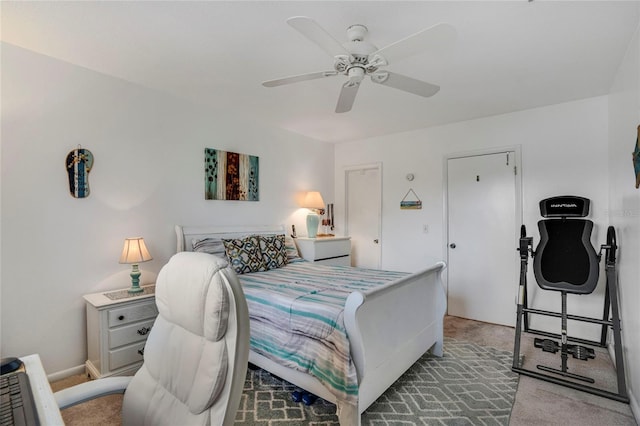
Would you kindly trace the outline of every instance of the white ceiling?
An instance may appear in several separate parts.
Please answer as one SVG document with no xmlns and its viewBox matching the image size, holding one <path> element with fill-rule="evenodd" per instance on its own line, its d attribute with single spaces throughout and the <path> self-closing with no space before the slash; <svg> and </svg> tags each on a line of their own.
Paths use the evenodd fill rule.
<svg viewBox="0 0 640 426">
<path fill-rule="evenodd" d="M 2 41 L 122 79 L 225 110 L 322 141 L 339 142 L 365 138 L 607 94 L 615 74 L 639 21 L 640 9 L 638 1 L 474 1 L 362 2 L 234 1 L 90 2 L 2 2 Z M 446 22 L 457 28 L 457 41 L 452 48 L 428 51 L 389 65 L 386 69 L 442 86 L 439 93 L 427 99 L 364 80 L 351 113 L 335 114 L 334 109 L 345 76 L 340 76 L 272 88 L 262 87 L 261 81 L 332 68 L 333 58 L 284 22 L 289 16 L 310 16 L 341 42 L 346 40 L 346 27 L 358 23 L 369 27 L 369 41 L 380 48 L 437 23 Z"/>
</svg>

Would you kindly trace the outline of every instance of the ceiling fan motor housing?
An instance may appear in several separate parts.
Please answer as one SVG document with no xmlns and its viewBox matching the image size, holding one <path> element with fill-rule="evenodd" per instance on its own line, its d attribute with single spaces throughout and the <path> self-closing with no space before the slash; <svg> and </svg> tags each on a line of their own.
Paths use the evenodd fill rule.
<svg viewBox="0 0 640 426">
<path fill-rule="evenodd" d="M 344 57 L 341 55 L 337 57 L 334 66 L 337 71 L 351 76 L 350 69 L 355 66 L 367 72 L 372 72 L 367 65 L 369 61 L 369 56 L 378 50 L 376 46 L 364 40 L 368 31 L 365 25 L 357 24 L 350 26 L 347 30 L 347 34 L 349 41 L 343 44 L 343 47 L 350 53 L 350 57 Z"/>
<path fill-rule="evenodd" d="M 348 40 L 353 41 L 362 41 L 366 35 L 368 31 L 367 27 L 361 24 L 354 24 L 347 28 L 347 34 Z"/>
</svg>

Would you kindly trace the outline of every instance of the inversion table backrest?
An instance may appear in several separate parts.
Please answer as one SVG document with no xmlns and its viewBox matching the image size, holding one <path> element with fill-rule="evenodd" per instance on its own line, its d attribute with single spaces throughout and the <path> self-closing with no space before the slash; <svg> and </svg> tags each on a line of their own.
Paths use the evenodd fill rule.
<svg viewBox="0 0 640 426">
<path fill-rule="evenodd" d="M 541 239 L 534 258 L 534 273 L 539 286 L 546 290 L 564 291 L 576 294 L 588 294 L 593 292 L 597 286 L 599 275 L 599 260 L 591 241 L 593 222 L 582 218 L 588 215 L 589 207 L 589 200 L 585 198 L 572 196 L 546 198 L 540 202 L 541 216 L 548 218 L 537 222 Z"/>
</svg>

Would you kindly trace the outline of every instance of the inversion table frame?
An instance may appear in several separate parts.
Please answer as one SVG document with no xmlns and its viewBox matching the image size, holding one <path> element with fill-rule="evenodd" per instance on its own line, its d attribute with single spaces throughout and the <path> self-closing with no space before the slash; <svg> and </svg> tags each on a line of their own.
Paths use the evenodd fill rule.
<svg viewBox="0 0 640 426">
<path fill-rule="evenodd" d="M 526 237 L 526 228 L 522 224 L 520 242 L 518 250 L 520 254 L 520 275 L 517 312 L 516 330 L 512 371 L 528 376 L 589 393 L 625 403 L 629 403 L 629 397 L 627 392 L 621 339 L 616 268 L 616 237 L 614 228 L 610 226 L 607 232 L 607 244 L 601 246 L 599 260 L 603 249 L 605 250 L 605 258 L 606 284 L 604 306 L 602 319 L 566 314 L 566 291 L 562 291 L 562 313 L 529 308 L 527 297 L 527 278 L 528 256 L 535 257 L 532 237 Z M 520 361 L 520 343 L 522 331 L 529 333 L 562 340 L 562 371 L 539 365 L 540 370 L 551 372 L 566 377 L 593 382 L 591 379 L 571 374 L 566 371 L 567 356 L 566 347 L 568 341 L 583 345 L 606 347 L 607 343 L 607 331 L 610 326 L 613 330 L 615 364 L 617 379 L 617 393 L 560 378 L 556 375 L 551 375 L 523 368 Z M 566 320 L 572 320 L 596 324 L 600 324 L 602 328 L 600 342 L 567 336 L 566 331 Z M 557 334 L 531 328 L 529 324 L 529 314 L 557 317 L 562 319 L 562 334 Z M 608 318 L 611 311 L 611 319 Z"/>
</svg>

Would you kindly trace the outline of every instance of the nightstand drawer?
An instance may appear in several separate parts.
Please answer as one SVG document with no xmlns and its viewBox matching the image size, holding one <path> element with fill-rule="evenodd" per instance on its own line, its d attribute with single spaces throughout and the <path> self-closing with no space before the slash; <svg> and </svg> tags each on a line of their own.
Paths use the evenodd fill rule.
<svg viewBox="0 0 640 426">
<path fill-rule="evenodd" d="M 350 237 L 310 238 L 301 237 L 296 239 L 296 244 L 301 257 L 312 262 L 324 261 L 330 259 L 344 258 L 339 264 L 350 265 L 350 260 L 351 244 Z"/>
<path fill-rule="evenodd" d="M 116 350 L 109 351 L 109 369 L 114 370 L 132 364 L 143 361 L 143 355 L 139 352 L 143 352 L 146 341 Z"/>
<path fill-rule="evenodd" d="M 321 240 L 316 243 L 315 248 L 315 259 L 325 259 L 335 257 L 346 256 L 350 254 L 351 245 L 350 240 L 343 239 L 341 240 L 327 240 L 325 241 Z"/>
<path fill-rule="evenodd" d="M 138 304 L 121 308 L 110 310 L 108 314 L 108 326 L 111 327 L 123 325 L 142 320 L 156 317 L 158 313 L 156 305 L 154 300 L 153 300 L 143 304 Z"/>
<path fill-rule="evenodd" d="M 108 330 L 109 340 L 109 348 L 111 349 L 115 348 L 136 342 L 146 340 L 155 320 L 154 318 L 150 320 L 133 324 L 127 326 L 111 329 Z"/>
<path fill-rule="evenodd" d="M 351 266 L 351 260 L 350 256 L 341 256 L 343 257 L 332 258 L 321 260 L 316 261 L 316 263 L 323 264 L 323 265 L 342 266 Z"/>
</svg>

